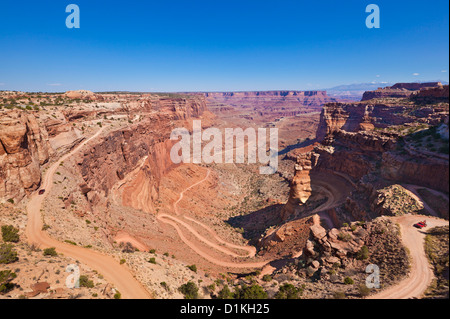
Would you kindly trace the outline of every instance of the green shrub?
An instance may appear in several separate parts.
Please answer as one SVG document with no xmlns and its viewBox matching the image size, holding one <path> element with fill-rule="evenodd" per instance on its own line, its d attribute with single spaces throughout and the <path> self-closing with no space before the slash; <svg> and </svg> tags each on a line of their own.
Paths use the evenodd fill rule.
<svg viewBox="0 0 450 319">
<path fill-rule="evenodd" d="M 352 236 L 350 234 L 346 233 L 339 233 L 337 237 L 338 237 L 339 240 L 343 241 L 348 242 L 352 240 Z"/>
<path fill-rule="evenodd" d="M 18 276 L 14 273 L 10 271 L 12 270 L 3 270 L 5 271 L 0 271 L 0 294 L 3 294 L 9 291 L 13 288 L 14 288 L 14 284 L 11 283 L 11 281 L 15 279 Z"/>
<path fill-rule="evenodd" d="M 121 259 L 120 262 L 121 265 L 126 263 L 126 260 L 125 259 Z"/>
<path fill-rule="evenodd" d="M 303 289 L 298 288 L 291 284 L 286 283 L 282 286 L 281 286 L 275 296 L 276 299 L 300 299 L 300 295 L 303 293 Z"/>
<path fill-rule="evenodd" d="M 161 282 L 160 284 L 166 291 L 170 291 L 170 289 L 167 283 L 165 282 Z"/>
<path fill-rule="evenodd" d="M 344 280 L 344 284 L 349 285 L 355 284 L 354 283 L 354 282 L 352 278 L 348 277 L 347 276 Z"/>
<path fill-rule="evenodd" d="M 46 256 L 56 256 L 58 255 L 55 248 L 53 247 L 49 248 L 44 249 L 43 255 Z"/>
<path fill-rule="evenodd" d="M 114 293 L 114 299 L 121 299 L 121 293 L 119 291 L 116 291 L 115 295 Z"/>
<path fill-rule="evenodd" d="M 369 256 L 369 252 L 368 247 L 364 245 L 364 246 L 360 247 L 362 248 L 357 252 L 357 254 L 356 258 L 359 260 L 364 260 L 368 258 Z"/>
<path fill-rule="evenodd" d="M 195 283 L 191 281 L 187 282 L 189 283 L 184 284 L 177 289 L 184 295 L 184 299 L 197 299 L 198 297 L 198 291 L 199 289 Z"/>
<path fill-rule="evenodd" d="M 18 260 L 17 253 L 13 248 L 13 245 L 11 244 L 2 244 L 0 247 L 0 264 L 9 264 L 14 262 Z"/>
<path fill-rule="evenodd" d="M 94 286 L 94 282 L 91 280 L 89 280 L 88 276 L 84 275 L 81 275 L 79 278 L 80 287 L 93 288 Z"/>
<path fill-rule="evenodd" d="M 255 284 L 256 285 L 249 286 L 245 286 L 245 285 L 240 288 L 236 287 L 235 290 L 235 294 L 234 294 L 236 299 L 267 299 L 267 294 L 264 289 L 260 286 Z"/>
<path fill-rule="evenodd" d="M 233 299 L 233 293 L 232 293 L 227 285 L 225 285 L 219 292 L 217 298 L 220 299 Z"/>
<path fill-rule="evenodd" d="M 3 241 L 8 242 L 12 242 L 16 243 L 19 242 L 19 234 L 18 236 L 19 229 L 18 229 L 11 225 L 5 225 L 1 227 Z"/>
<path fill-rule="evenodd" d="M 191 265 L 186 267 L 188 268 L 192 271 L 196 273 L 197 271 L 197 266 L 195 265 Z"/>
<path fill-rule="evenodd" d="M 148 262 L 154 264 L 156 264 L 156 259 L 153 257 L 149 259 Z"/>
<path fill-rule="evenodd" d="M 272 281 L 272 276 L 267 274 L 265 275 L 264 275 L 262 279 L 263 281 L 268 282 Z"/>
</svg>

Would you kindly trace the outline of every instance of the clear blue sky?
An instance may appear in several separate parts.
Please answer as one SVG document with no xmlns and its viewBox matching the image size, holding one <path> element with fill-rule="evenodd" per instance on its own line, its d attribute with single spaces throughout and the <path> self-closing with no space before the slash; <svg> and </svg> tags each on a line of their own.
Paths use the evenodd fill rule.
<svg viewBox="0 0 450 319">
<path fill-rule="evenodd" d="M 332 87 L 336 85 L 376 81 L 383 82 L 440 80 L 449 81 L 449 0 L 422 1 L 388 0 L 303 1 L 299 0 L 258 1 L 250 0 L 159 0 L 100 1 L 96 0 L 42 0 L 36 1 L 2 0 L 0 4 L 0 90 L 49 91 L 63 91 L 75 89 L 149 91 L 216 91 L 294 89 L 303 90 Z M 381 29 L 368 29 L 365 24 L 366 5 L 376 3 L 381 9 Z M 71 3 L 77 4 L 81 10 L 80 29 L 66 29 L 66 6 Z"/>
</svg>

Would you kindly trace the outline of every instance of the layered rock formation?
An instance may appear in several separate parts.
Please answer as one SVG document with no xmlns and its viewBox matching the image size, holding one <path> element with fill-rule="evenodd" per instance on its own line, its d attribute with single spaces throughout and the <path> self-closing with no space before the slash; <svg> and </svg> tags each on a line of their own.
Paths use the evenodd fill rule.
<svg viewBox="0 0 450 319">
<path fill-rule="evenodd" d="M 315 111 L 320 111 L 322 106 L 326 103 L 337 101 L 335 99 L 328 96 L 325 91 L 257 91 L 253 92 L 221 92 L 203 93 L 209 102 L 213 102 L 220 105 L 222 104 L 234 106 L 240 108 L 250 108 L 259 113 L 263 116 L 267 115 L 273 118 L 285 116 L 293 116 L 304 113 Z"/>
<path fill-rule="evenodd" d="M 182 121 L 201 116 L 206 109 L 206 104 L 203 97 L 196 97 L 188 99 L 172 98 L 153 99 L 138 101 L 127 101 L 126 109 L 132 119 L 134 114 L 141 114 L 143 118 L 137 124 L 132 124 L 125 128 L 111 132 L 88 150 L 78 159 L 80 171 L 87 186 L 93 190 L 86 195 L 93 205 L 99 204 L 104 205 L 106 200 L 111 193 L 118 204 L 123 205 L 150 212 L 153 211 L 153 204 L 158 196 L 160 179 L 175 166 L 170 158 L 170 150 L 175 141 L 170 141 L 170 135 L 175 126 L 177 121 Z M 131 173 L 130 177 L 126 178 Z"/>
<path fill-rule="evenodd" d="M 426 141 L 430 151 L 416 146 L 426 142 L 413 142 L 418 140 L 413 133 L 427 128 L 448 125 L 448 100 L 448 87 L 428 88 L 428 84 L 418 85 L 399 84 L 392 87 L 396 89 L 419 89 L 418 94 L 439 98 L 429 105 L 419 105 L 415 103 L 389 97 L 389 102 L 380 100 L 375 104 L 365 102 L 351 103 L 329 103 L 324 106 L 316 139 L 322 143 L 306 154 L 299 154 L 296 159 L 295 174 L 291 183 L 290 197 L 282 212 L 283 219 L 288 220 L 295 216 L 301 216 L 302 207 L 314 198 L 314 173 L 330 171 L 334 174 L 341 174 L 361 196 L 373 197 L 377 190 L 373 185 L 378 183 L 385 186 L 394 183 L 405 183 L 417 185 L 448 193 L 449 169 L 448 152 L 443 154 L 434 147 L 435 143 L 445 144 L 436 133 L 430 133 L 426 130 L 422 133 L 429 137 Z M 369 218 L 368 211 L 379 212 L 378 204 L 369 209 L 363 205 L 356 205 L 350 194 L 346 204 L 348 211 L 352 211 L 352 218 Z M 441 97 L 447 95 L 447 103 L 442 103 Z M 374 198 L 367 205 L 373 204 Z M 440 141 L 431 143 L 436 139 Z"/>
<path fill-rule="evenodd" d="M 363 94 L 362 101 L 365 101 L 373 99 L 382 98 L 408 98 L 412 95 L 418 93 L 419 91 L 431 88 L 441 88 L 443 87 L 442 83 L 438 82 L 430 82 L 426 83 L 398 83 L 392 86 L 383 88 L 379 88 L 378 90 L 372 91 L 368 91 Z"/>
<path fill-rule="evenodd" d="M 40 166 L 48 161 L 53 151 L 49 144 L 47 131 L 38 122 L 32 112 L 25 112 L 17 110 L 0 110 L 0 200 L 11 199 L 17 201 L 21 199 L 30 192 L 38 188 L 41 180 Z"/>
<path fill-rule="evenodd" d="M 86 90 L 79 90 L 75 91 L 69 91 L 63 94 L 63 96 L 68 98 L 71 99 L 76 99 L 87 100 L 96 101 L 103 100 L 102 96 L 94 93 L 90 91 Z"/>
<path fill-rule="evenodd" d="M 175 97 L 146 94 L 95 94 L 89 91 L 71 91 L 62 95 L 42 94 L 14 95 L 16 109 L 0 109 L 0 200 L 4 201 L 10 199 L 17 201 L 39 187 L 41 179 L 41 166 L 48 162 L 51 155 L 57 152 L 61 155 L 71 149 L 84 138 L 83 132 L 102 125 L 102 121 L 108 121 L 108 126 L 114 126 L 114 121 L 122 121 L 117 130 L 110 130 L 106 137 L 88 149 L 77 162 L 87 187 L 92 190 L 84 194 L 94 202 L 99 202 L 110 194 L 111 187 L 141 164 L 141 169 L 133 185 L 125 185 L 122 192 L 124 204 L 141 208 L 146 205 L 151 207 L 150 203 L 156 196 L 159 180 L 164 173 L 171 169 L 172 165 L 168 155 L 173 141 L 169 140 L 171 131 L 176 125 L 185 126 L 188 119 L 201 116 L 207 107 L 204 96 L 191 96 Z M 146 201 L 136 194 L 136 190 L 145 188 L 149 197 Z M 35 111 L 25 110 L 24 106 L 30 103 L 43 106 Z M 133 204 L 136 198 L 140 204 Z M 147 158 L 143 164 L 142 158 Z"/>
</svg>

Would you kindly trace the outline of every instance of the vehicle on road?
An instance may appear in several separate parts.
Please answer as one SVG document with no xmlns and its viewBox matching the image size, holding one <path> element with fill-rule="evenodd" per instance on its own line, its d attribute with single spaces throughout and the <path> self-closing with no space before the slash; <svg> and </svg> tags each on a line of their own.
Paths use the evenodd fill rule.
<svg viewBox="0 0 450 319">
<path fill-rule="evenodd" d="M 39 195 L 43 195 L 45 193 L 45 189 L 41 189 L 40 191 L 39 189 Z"/>
<path fill-rule="evenodd" d="M 419 228 L 419 229 L 427 227 L 426 220 L 422 221 L 421 221 L 415 224 L 414 223 L 414 227 Z"/>
</svg>

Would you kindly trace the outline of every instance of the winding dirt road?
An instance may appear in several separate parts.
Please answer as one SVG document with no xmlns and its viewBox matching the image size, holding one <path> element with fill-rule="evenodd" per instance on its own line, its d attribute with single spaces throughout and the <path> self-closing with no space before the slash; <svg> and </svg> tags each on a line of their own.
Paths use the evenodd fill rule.
<svg viewBox="0 0 450 319">
<path fill-rule="evenodd" d="M 76 259 L 85 264 L 98 271 L 111 283 L 119 290 L 123 298 L 130 299 L 146 299 L 151 298 L 151 294 L 133 277 L 129 269 L 124 265 L 120 265 L 114 258 L 93 250 L 62 243 L 50 237 L 47 233 L 42 230 L 43 223 L 40 211 L 45 198 L 50 191 L 53 185 L 53 177 L 61 162 L 65 160 L 80 150 L 86 144 L 97 137 L 102 133 L 103 129 L 100 129 L 96 134 L 83 142 L 70 152 L 61 158 L 49 168 L 42 180 L 41 189 L 46 189 L 45 195 L 38 195 L 38 190 L 32 195 L 27 206 L 28 218 L 26 233 L 29 243 L 37 245 L 42 248 L 56 247 L 57 252 Z"/>
<path fill-rule="evenodd" d="M 420 221 L 426 220 L 428 225 L 427 229 L 435 227 L 448 225 L 449 221 L 428 216 L 416 215 L 405 215 L 398 217 L 392 217 L 391 219 L 399 224 L 401 229 L 401 235 L 404 246 L 409 249 L 411 260 L 411 267 L 409 276 L 398 284 L 369 297 L 371 299 L 399 299 L 420 298 L 431 282 L 434 277 L 434 273 L 426 255 L 424 248 L 425 231 L 416 229 L 413 225 Z"/>
<path fill-rule="evenodd" d="M 225 261 L 212 256 L 201 249 L 186 237 L 179 225 L 181 225 L 189 232 L 202 242 L 214 249 L 232 257 L 241 258 L 246 258 L 255 256 L 257 250 L 253 247 L 245 246 L 240 246 L 230 243 L 228 243 L 221 239 L 210 229 L 205 225 L 198 221 L 190 217 L 182 216 L 182 217 L 195 223 L 208 230 L 208 231 L 218 243 L 213 242 L 201 235 L 190 225 L 179 218 L 168 214 L 160 214 L 156 217 L 162 222 L 168 224 L 175 228 L 181 240 L 196 253 L 205 259 L 217 265 L 226 267 L 237 268 L 255 268 L 262 267 L 268 263 L 266 262 L 253 262 L 241 263 Z M 176 215 L 180 215 L 178 209 L 178 205 L 183 198 L 185 192 L 206 181 L 210 175 L 211 172 L 209 168 L 206 175 L 202 180 L 191 185 L 181 192 L 178 199 L 174 204 L 174 211 Z M 224 246 L 246 251 L 248 255 L 240 255 L 225 248 Z"/>
</svg>

